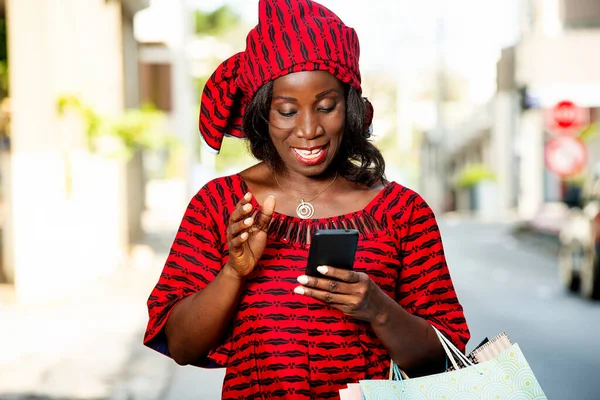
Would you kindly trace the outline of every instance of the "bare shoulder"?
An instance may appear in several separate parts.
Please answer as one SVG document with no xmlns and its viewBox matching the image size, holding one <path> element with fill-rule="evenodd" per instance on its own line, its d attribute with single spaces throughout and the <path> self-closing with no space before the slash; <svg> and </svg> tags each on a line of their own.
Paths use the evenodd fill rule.
<svg viewBox="0 0 600 400">
<path fill-rule="evenodd" d="M 240 175 L 244 180 L 250 191 L 257 197 L 264 197 L 260 195 L 264 193 L 269 193 L 273 190 L 272 183 L 273 179 L 271 169 L 263 161 L 250 167 L 245 170 L 240 172 Z"/>
<path fill-rule="evenodd" d="M 383 190 L 388 184 L 387 180 L 386 182 L 379 182 L 371 186 L 368 186 L 364 184 L 353 182 L 348 182 L 348 190 L 354 193 L 359 196 L 374 197 Z"/>
<path fill-rule="evenodd" d="M 389 182 L 379 182 L 371 186 L 355 182 L 345 181 L 345 184 L 338 194 L 343 195 L 344 202 L 365 206 L 378 197 L 387 186 Z"/>
<path fill-rule="evenodd" d="M 266 178 L 271 174 L 270 170 L 264 162 L 260 162 L 244 170 L 239 173 L 242 177 L 247 183 L 262 184 L 266 183 Z"/>
</svg>

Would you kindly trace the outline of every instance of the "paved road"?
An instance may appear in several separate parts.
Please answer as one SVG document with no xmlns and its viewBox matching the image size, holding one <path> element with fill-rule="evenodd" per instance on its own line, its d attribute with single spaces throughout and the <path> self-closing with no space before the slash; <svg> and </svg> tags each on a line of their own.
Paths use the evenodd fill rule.
<svg viewBox="0 0 600 400">
<path fill-rule="evenodd" d="M 600 400 L 600 302 L 589 302 L 565 292 L 558 283 L 556 261 L 554 257 L 524 241 L 515 239 L 509 234 L 507 225 L 497 224 L 485 224 L 461 220 L 450 220 L 440 224 L 452 275 L 472 333 L 472 339 L 468 351 L 486 336 L 491 337 L 503 331 L 507 332 L 512 340 L 519 344 L 546 394 L 552 400 Z M 166 400 L 218 399 L 223 376 L 223 371 L 206 371 L 189 367 L 177 367 Z"/>
</svg>

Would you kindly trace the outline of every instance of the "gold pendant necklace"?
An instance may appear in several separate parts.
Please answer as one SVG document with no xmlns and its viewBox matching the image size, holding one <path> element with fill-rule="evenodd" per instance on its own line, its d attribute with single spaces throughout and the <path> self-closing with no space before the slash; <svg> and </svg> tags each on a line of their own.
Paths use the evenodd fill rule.
<svg viewBox="0 0 600 400">
<path fill-rule="evenodd" d="M 295 199 L 299 204 L 296 209 L 296 213 L 300 219 L 311 219 L 315 211 L 314 206 L 310 203 L 317 198 L 324 192 L 331 187 L 338 177 L 337 171 L 334 178 L 323 190 L 321 190 L 318 194 L 312 198 L 308 200 L 298 199 L 282 186 L 278 180 L 276 173 L 274 172 L 275 181 L 281 189 Z"/>
</svg>

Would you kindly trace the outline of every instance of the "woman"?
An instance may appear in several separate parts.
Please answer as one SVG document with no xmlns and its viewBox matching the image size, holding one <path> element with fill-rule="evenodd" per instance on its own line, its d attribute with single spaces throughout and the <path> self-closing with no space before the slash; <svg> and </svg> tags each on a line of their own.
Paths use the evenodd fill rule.
<svg viewBox="0 0 600 400">
<path fill-rule="evenodd" d="M 384 178 L 384 162 L 380 153 L 368 140 L 372 107 L 360 97 L 359 48 L 357 35 L 329 10 L 310 0 L 260 0 L 258 26 L 249 33 L 246 51 L 224 62 L 209 81 L 203 93 L 200 121 L 202 137 L 217 151 L 225 134 L 248 138 L 251 151 L 262 162 L 238 174 L 214 180 L 200 190 L 187 209 L 162 274 L 148 301 L 150 318 L 144 344 L 172 357 L 180 364 L 227 368 L 222 397 L 228 399 L 277 398 L 302 399 L 338 398 L 338 390 L 361 379 L 386 379 L 391 359 L 408 372 L 444 369 L 444 352 L 434 332 L 432 324 L 463 350 L 470 336 L 446 266 L 441 240 L 433 213 L 418 194 Z M 324 228 L 354 228 L 360 235 L 353 272 L 323 265 L 320 270 L 327 278 L 303 276 L 312 232 Z"/>
</svg>

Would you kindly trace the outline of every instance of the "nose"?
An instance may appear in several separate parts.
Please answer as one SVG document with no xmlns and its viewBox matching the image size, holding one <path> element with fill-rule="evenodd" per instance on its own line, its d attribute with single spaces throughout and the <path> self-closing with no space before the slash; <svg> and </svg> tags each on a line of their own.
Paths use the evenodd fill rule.
<svg viewBox="0 0 600 400">
<path fill-rule="evenodd" d="M 298 136 L 303 138 L 307 140 L 310 140 L 320 136 L 325 132 L 320 122 L 320 118 L 315 111 L 307 111 L 302 114 L 302 117 L 299 121 L 299 125 L 296 131 Z"/>
</svg>

